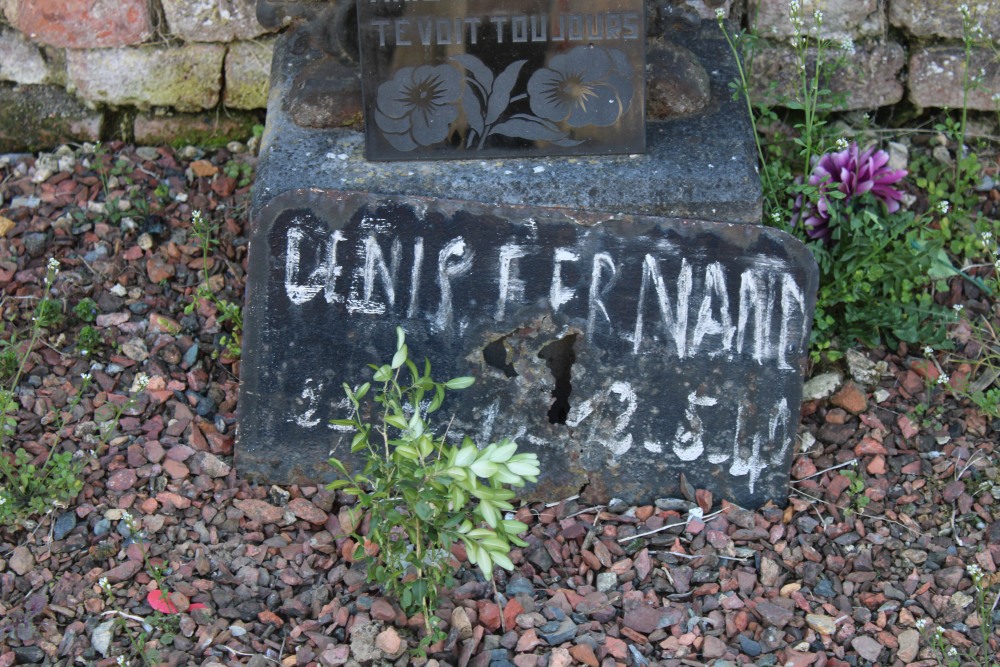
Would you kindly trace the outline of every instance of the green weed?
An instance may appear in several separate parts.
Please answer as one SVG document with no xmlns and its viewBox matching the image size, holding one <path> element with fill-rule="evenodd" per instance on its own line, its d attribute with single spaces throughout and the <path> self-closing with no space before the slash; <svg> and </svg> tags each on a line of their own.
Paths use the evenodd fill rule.
<svg viewBox="0 0 1000 667">
<path fill-rule="evenodd" d="M 364 471 L 352 476 L 337 457 L 329 461 L 345 478 L 329 485 L 358 497 L 359 506 L 371 515 L 368 535 L 353 535 L 358 542 L 355 557 L 368 560 L 368 581 L 375 582 L 398 600 L 406 614 L 422 613 L 427 633 L 423 646 L 437 638 L 435 611 L 442 588 L 453 584 L 452 545 L 463 542 L 470 562 L 490 581 L 496 564 L 510 571 L 515 567 L 507 555 L 512 545 L 526 546 L 517 536 L 528 528 L 524 523 L 503 518 L 502 512 L 513 509 L 509 501 L 515 496 L 510 487 L 535 481 L 540 468 L 534 453 L 516 453 L 517 444 L 505 439 L 481 449 L 467 436 L 458 447 L 448 443 L 444 434 L 434 434 L 429 417 L 442 406 L 447 391 L 466 388 L 474 382 L 472 377 L 456 378 L 443 383 L 432 380 L 429 360 L 425 362 L 422 374 L 410 357 L 403 330 L 398 328 L 396 351 L 390 363 L 372 367 L 375 385 L 372 423 L 363 418 L 362 402 L 373 386 L 366 382 L 355 390 L 345 384 L 344 389 L 353 409 L 353 417 L 332 422 L 356 430 L 350 451 L 367 453 Z"/>
</svg>

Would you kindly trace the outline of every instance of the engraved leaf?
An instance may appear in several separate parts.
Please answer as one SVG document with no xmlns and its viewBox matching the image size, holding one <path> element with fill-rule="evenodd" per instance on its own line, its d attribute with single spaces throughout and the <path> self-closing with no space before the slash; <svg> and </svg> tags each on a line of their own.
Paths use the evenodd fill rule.
<svg viewBox="0 0 1000 667">
<path fill-rule="evenodd" d="M 482 86 L 484 92 L 488 91 L 493 87 L 494 79 L 492 72 L 483 62 L 476 57 L 468 54 L 461 54 L 450 57 L 451 59 L 458 63 L 472 74 L 473 79 Z"/>
<path fill-rule="evenodd" d="M 506 136 L 531 140 L 546 140 L 561 146 L 574 146 L 583 142 L 569 139 L 568 134 L 553 125 L 532 117 L 524 115 L 519 115 L 495 126 L 492 132 Z"/>
<path fill-rule="evenodd" d="M 463 105 L 468 122 L 470 128 L 475 131 L 477 135 L 482 136 L 484 129 L 482 106 L 478 97 L 471 87 L 467 86 L 464 91 L 463 96 Z M 469 145 L 471 145 L 473 137 L 469 136 Z"/>
<path fill-rule="evenodd" d="M 511 63 L 496 79 L 488 103 L 485 123 L 492 124 L 508 106 L 510 102 L 510 94 L 517 80 L 518 75 L 526 60 L 521 60 Z"/>
</svg>

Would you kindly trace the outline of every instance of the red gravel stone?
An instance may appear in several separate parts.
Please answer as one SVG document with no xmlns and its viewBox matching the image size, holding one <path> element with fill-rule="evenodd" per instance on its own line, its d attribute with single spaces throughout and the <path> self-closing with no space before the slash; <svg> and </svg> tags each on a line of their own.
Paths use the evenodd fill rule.
<svg viewBox="0 0 1000 667">
<path fill-rule="evenodd" d="M 239 509 L 252 521 L 263 524 L 269 524 L 278 523 L 283 517 L 284 513 L 283 509 L 261 500 L 253 499 L 247 499 L 245 500 L 237 500 L 232 503 Z"/>
<path fill-rule="evenodd" d="M 112 491 L 120 492 L 125 491 L 131 488 L 137 483 L 137 477 L 136 472 L 130 468 L 122 468 L 111 473 L 108 478 L 106 484 L 106 488 Z"/>
<path fill-rule="evenodd" d="M 288 502 L 288 507 L 296 517 L 315 525 L 324 525 L 328 517 L 327 513 L 321 510 L 308 500 L 304 498 L 296 498 Z"/>
</svg>

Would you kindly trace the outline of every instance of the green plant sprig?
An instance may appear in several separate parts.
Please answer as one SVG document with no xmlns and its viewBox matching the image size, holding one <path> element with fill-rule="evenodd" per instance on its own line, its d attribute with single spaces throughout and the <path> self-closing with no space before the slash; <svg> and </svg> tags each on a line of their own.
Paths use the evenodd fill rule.
<svg viewBox="0 0 1000 667">
<path fill-rule="evenodd" d="M 196 309 L 199 301 L 203 300 L 214 304 L 218 312 L 216 322 L 221 325 L 228 322 L 230 326 L 230 333 L 223 335 L 220 341 L 229 359 L 237 359 L 241 356 L 243 319 L 240 305 L 218 297 L 210 287 L 209 261 L 211 253 L 218 244 L 215 235 L 219 227 L 206 219 L 200 211 L 195 211 L 192 216 L 192 232 L 199 245 L 202 255 L 202 280 L 197 288 L 193 299 L 185 308 L 185 313 L 190 314 Z"/>
<path fill-rule="evenodd" d="M 463 438 L 460 447 L 447 443 L 447 431 L 435 436 L 428 418 L 442 406 L 447 391 L 468 388 L 475 380 L 467 376 L 440 382 L 432 380 L 430 362 L 425 360 L 423 373 L 410 358 L 403 330 L 398 327 L 396 352 L 389 364 L 372 365 L 375 410 L 380 412 L 374 424 L 363 418 L 363 403 L 373 386 L 366 382 L 356 389 L 343 385 L 354 416 L 331 423 L 355 429 L 350 451 L 368 453 L 363 472 L 351 475 L 341 460 L 332 457 L 329 462 L 345 477 L 329 485 L 357 497 L 361 508 L 371 515 L 368 535 L 353 534 L 358 542 L 355 557 L 369 560 L 368 581 L 376 582 L 399 601 L 406 614 L 422 613 L 428 638 L 433 637 L 440 589 L 454 583 L 451 546 L 463 543 L 470 563 L 478 567 L 487 580 L 492 579 L 494 565 L 510 570 L 515 567 L 508 556 L 511 545 L 527 546 L 517 535 L 529 528 L 524 522 L 503 518 L 502 512 L 512 510 L 513 488 L 536 481 L 540 466 L 534 453 L 516 453 L 517 445 L 507 438 L 480 449 L 470 437 Z"/>
</svg>

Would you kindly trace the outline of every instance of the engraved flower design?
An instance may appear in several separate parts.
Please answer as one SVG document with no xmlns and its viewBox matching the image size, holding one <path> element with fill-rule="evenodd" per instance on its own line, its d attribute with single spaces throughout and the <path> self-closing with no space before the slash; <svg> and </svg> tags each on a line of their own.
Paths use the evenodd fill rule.
<svg viewBox="0 0 1000 667">
<path fill-rule="evenodd" d="M 634 91 L 631 79 L 631 68 L 624 54 L 617 49 L 605 49 L 591 45 L 576 47 L 568 52 L 554 56 L 545 67 L 539 69 L 530 77 L 527 87 L 531 110 L 537 117 L 556 122 L 564 122 L 572 128 L 590 125 L 603 127 L 613 125 L 630 106 Z"/>
<path fill-rule="evenodd" d="M 417 67 L 405 67 L 398 70 L 392 79 L 379 86 L 376 100 L 375 121 L 389 143 L 398 151 L 411 151 L 420 146 L 428 146 L 444 141 L 448 134 L 451 123 L 457 118 L 459 111 L 456 103 L 463 94 L 463 75 L 456 69 L 448 65 L 424 65 Z"/>
</svg>

